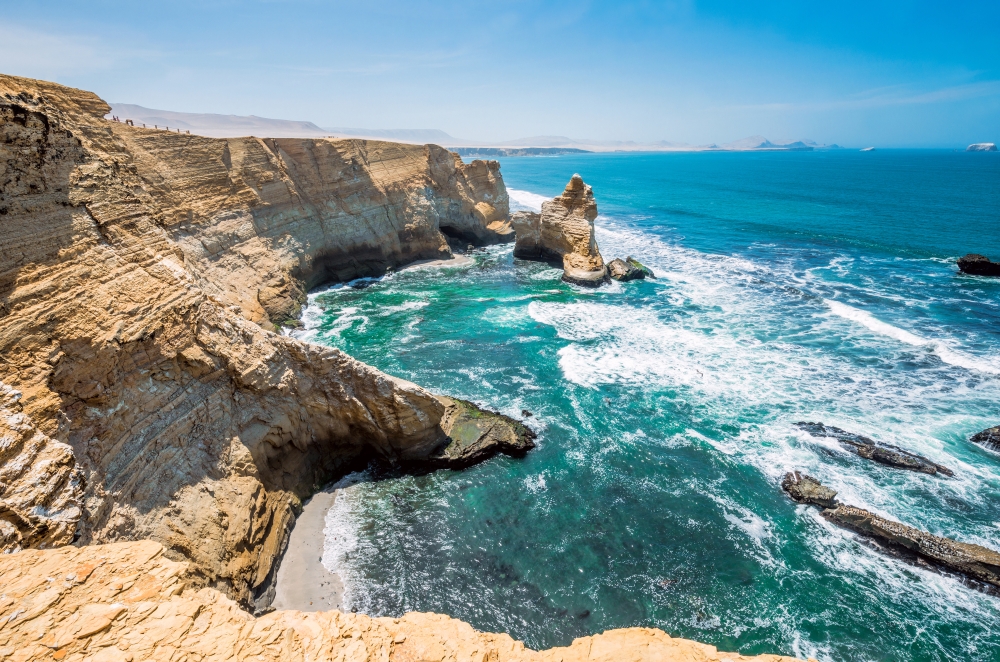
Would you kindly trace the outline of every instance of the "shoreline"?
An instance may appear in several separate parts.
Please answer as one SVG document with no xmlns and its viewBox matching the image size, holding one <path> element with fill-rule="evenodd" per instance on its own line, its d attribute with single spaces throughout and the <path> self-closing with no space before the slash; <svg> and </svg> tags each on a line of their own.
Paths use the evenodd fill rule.
<svg viewBox="0 0 1000 662">
<path fill-rule="evenodd" d="M 435 268 L 458 267 L 467 266 L 473 264 L 473 260 L 465 254 L 455 253 L 452 258 L 444 259 L 431 259 L 417 260 L 409 263 L 399 268 L 398 272 L 422 268 Z"/>
<path fill-rule="evenodd" d="M 275 584 L 275 594 L 270 606 L 275 610 L 324 611 L 333 609 L 343 611 L 344 590 L 342 579 L 323 565 L 322 560 L 325 544 L 324 532 L 327 512 L 333 507 L 339 490 L 330 485 L 318 492 L 305 503 L 300 514 L 296 519 L 287 543 L 285 554 L 279 563 Z"/>
</svg>

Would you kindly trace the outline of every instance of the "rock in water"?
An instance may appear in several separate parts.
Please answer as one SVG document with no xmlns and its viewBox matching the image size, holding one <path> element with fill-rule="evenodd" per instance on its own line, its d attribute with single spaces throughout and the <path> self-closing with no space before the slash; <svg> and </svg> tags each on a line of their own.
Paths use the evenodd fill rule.
<svg viewBox="0 0 1000 662">
<path fill-rule="evenodd" d="M 971 152 L 996 152 L 997 148 L 996 144 L 991 142 L 985 143 L 975 143 L 968 146 L 966 151 Z"/>
<path fill-rule="evenodd" d="M 782 482 L 782 487 L 796 502 L 811 504 L 826 508 L 835 508 L 837 504 L 835 497 L 837 492 L 824 486 L 816 478 L 797 472 L 788 472 Z"/>
<path fill-rule="evenodd" d="M 993 262 L 984 255 L 971 253 L 960 258 L 957 262 L 960 271 L 967 274 L 985 276 L 1000 276 L 1000 263 Z"/>
<path fill-rule="evenodd" d="M 994 426 L 977 433 L 970 438 L 972 442 L 980 444 L 990 449 L 1000 451 L 1000 426 Z"/>
<path fill-rule="evenodd" d="M 519 212 L 513 216 L 511 222 L 516 238 L 514 254 L 518 258 L 559 262 L 564 268 L 563 281 L 585 286 L 598 286 L 608 281 L 608 272 L 598 248 L 594 232 L 594 221 L 597 216 L 597 207 L 591 187 L 585 184 L 579 174 L 574 174 L 561 195 L 543 203 L 541 213 Z"/>
<path fill-rule="evenodd" d="M 483 409 L 468 401 L 438 395 L 439 400 L 445 405 L 445 412 L 440 425 L 447 436 L 446 441 L 424 461 L 418 462 L 436 467 L 463 468 L 479 462 L 499 453 L 517 457 L 522 456 L 535 446 L 536 434 L 517 420 L 498 413 Z"/>
<path fill-rule="evenodd" d="M 615 259 L 607 265 L 608 271 L 611 278 L 618 281 L 628 281 L 645 278 L 645 272 L 620 259 Z"/>
<path fill-rule="evenodd" d="M 625 261 L 628 264 L 634 268 L 639 269 L 644 275 L 644 276 L 652 279 L 656 278 L 652 270 L 647 267 L 631 256 L 628 256 Z"/>
<path fill-rule="evenodd" d="M 824 509 L 821 514 L 830 521 L 874 540 L 883 548 L 909 561 L 926 561 L 941 569 L 960 573 L 992 591 L 1000 590 L 1000 553 L 988 548 L 934 535 L 895 521 L 884 518 L 863 509 L 835 501 L 836 492 L 824 486 L 816 479 L 798 472 L 788 472 L 782 482 L 782 487 L 795 501 L 817 505 Z"/>
<path fill-rule="evenodd" d="M 940 473 L 950 477 L 955 473 L 950 469 L 934 462 L 923 456 L 915 454 L 893 445 L 880 443 L 862 435 L 851 433 L 836 427 L 812 422 L 798 422 L 795 426 L 815 436 L 831 437 L 836 439 L 843 445 L 851 449 L 859 456 L 885 465 L 934 475 Z"/>
</svg>

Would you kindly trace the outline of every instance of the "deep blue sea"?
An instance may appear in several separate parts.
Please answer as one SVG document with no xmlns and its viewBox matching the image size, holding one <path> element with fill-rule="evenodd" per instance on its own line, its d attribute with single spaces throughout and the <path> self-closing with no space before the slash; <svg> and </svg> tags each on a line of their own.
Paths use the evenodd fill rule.
<svg viewBox="0 0 1000 662">
<path fill-rule="evenodd" d="M 518 417 L 527 408 L 540 445 L 522 460 L 499 457 L 469 469 L 373 481 L 365 474 L 351 476 L 327 517 L 325 564 L 344 578 L 347 606 L 378 616 L 416 610 L 446 613 L 487 631 L 506 632 L 534 648 L 568 644 L 575 637 L 618 627 L 649 626 L 747 654 L 771 652 L 830 660 L 1000 660 L 1000 599 L 969 589 L 956 580 L 885 555 L 786 497 L 779 485 L 785 471 L 803 470 L 839 491 L 841 500 L 931 532 L 1000 549 L 1000 456 L 968 442 L 970 434 L 1000 422 L 1000 281 L 960 275 L 954 260 L 969 251 L 1000 259 L 1000 154 L 894 150 L 861 153 L 847 150 L 802 153 L 591 154 L 502 160 L 502 173 L 515 208 L 531 208 L 559 193 L 574 172 L 592 186 L 600 209 L 596 235 L 605 260 L 633 255 L 656 271 L 657 278 L 587 290 L 560 282 L 560 269 L 513 259 L 510 245 L 476 251 L 470 267 L 406 270 L 359 289 L 341 285 L 311 295 L 303 338 L 337 347 L 392 374 Z M 952 479 L 890 469 L 849 453 L 833 440 L 813 438 L 793 425 L 801 420 L 825 422 L 921 453 L 956 470 Z"/>
</svg>

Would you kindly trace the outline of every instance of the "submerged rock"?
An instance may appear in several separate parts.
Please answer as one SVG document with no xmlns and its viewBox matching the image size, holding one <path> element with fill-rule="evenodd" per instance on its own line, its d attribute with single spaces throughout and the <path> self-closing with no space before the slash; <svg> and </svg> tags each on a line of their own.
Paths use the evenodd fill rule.
<svg viewBox="0 0 1000 662">
<path fill-rule="evenodd" d="M 437 467 L 462 468 L 482 461 L 498 453 L 516 457 L 522 456 L 535 446 L 536 433 L 513 418 L 481 408 L 471 402 L 444 396 L 437 397 L 446 407 L 440 426 L 447 436 L 445 442 L 422 463 Z"/>
<path fill-rule="evenodd" d="M 994 592 L 1000 589 L 1000 552 L 984 547 L 934 535 L 895 521 L 884 518 L 863 509 L 837 502 L 835 498 L 836 492 L 824 486 L 816 479 L 798 472 L 788 472 L 782 482 L 782 487 L 795 501 L 817 505 L 824 509 L 821 514 L 827 520 L 856 532 L 877 542 L 879 547 L 909 561 L 925 562 L 943 570 L 957 572 L 980 584 Z"/>
<path fill-rule="evenodd" d="M 574 284 L 596 287 L 608 281 L 608 272 L 598 247 L 594 232 L 594 221 L 597 216 L 597 207 L 591 187 L 585 184 L 579 174 L 574 174 L 561 195 L 543 203 L 541 213 L 521 212 L 515 214 L 510 221 L 516 236 L 514 254 L 518 258 L 558 262 L 564 267 L 563 280 Z"/>
<path fill-rule="evenodd" d="M 607 266 L 610 277 L 615 280 L 625 282 L 638 279 L 645 279 L 645 274 L 642 270 L 635 267 L 623 260 L 619 259 L 614 259 Z"/>
<path fill-rule="evenodd" d="M 948 476 L 953 476 L 954 472 L 946 466 L 938 464 L 923 456 L 915 454 L 893 445 L 877 442 L 870 438 L 818 422 L 797 422 L 796 426 L 814 436 L 833 437 L 860 456 L 888 466 L 935 475 L 939 473 Z"/>
<path fill-rule="evenodd" d="M 1000 451 L 1000 426 L 994 426 L 977 433 L 969 438 L 972 442 L 980 444 L 990 449 Z"/>
<path fill-rule="evenodd" d="M 960 258 L 957 262 L 960 271 L 971 275 L 990 276 L 1000 276 L 1000 263 L 993 262 L 984 255 L 971 253 Z"/>
</svg>

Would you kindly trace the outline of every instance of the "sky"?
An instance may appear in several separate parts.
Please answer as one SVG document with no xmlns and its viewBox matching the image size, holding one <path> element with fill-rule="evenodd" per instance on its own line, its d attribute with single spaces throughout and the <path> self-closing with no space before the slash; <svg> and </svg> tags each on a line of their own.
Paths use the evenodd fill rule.
<svg viewBox="0 0 1000 662">
<path fill-rule="evenodd" d="M 474 2 L 326 2 L 299 0 L 137 2 L 0 0 L 0 73 L 40 78 L 94 91 L 107 101 L 185 112 L 208 112 L 311 121 L 321 126 L 379 129 L 439 129 L 469 140 L 501 141 L 536 135 L 561 135 L 581 139 L 723 143 L 758 134 L 773 140 L 806 139 L 849 146 L 914 147 L 963 147 L 972 142 L 1000 142 L 1000 1 L 952 2 L 748 2 L 744 1 L 606 2 Z"/>
</svg>

